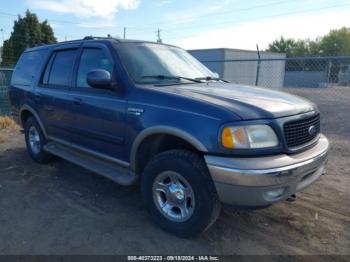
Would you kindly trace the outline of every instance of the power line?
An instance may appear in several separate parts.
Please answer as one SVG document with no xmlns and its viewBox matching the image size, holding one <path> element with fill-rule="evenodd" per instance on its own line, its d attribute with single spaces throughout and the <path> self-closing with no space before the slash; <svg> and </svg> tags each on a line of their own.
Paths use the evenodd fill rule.
<svg viewBox="0 0 350 262">
<path fill-rule="evenodd" d="M 70 24 L 80 24 L 82 23 L 72 21 L 60 20 L 50 20 L 53 22 L 65 23 Z M 3 15 L 13 17 L 18 17 L 21 15 L 17 14 L 10 13 L 4 12 L 0 12 L 0 15 Z"/>
<path fill-rule="evenodd" d="M 198 28 L 206 28 L 221 25 L 228 24 L 232 24 L 246 22 L 262 20 L 270 18 L 285 16 L 291 15 L 294 14 L 299 14 L 312 12 L 325 10 L 326 9 L 333 9 L 331 8 L 350 6 L 349 4 L 344 4 L 342 5 L 334 5 L 320 8 L 304 10 L 302 11 L 289 12 L 278 14 L 261 17 L 248 19 L 231 20 L 223 21 L 225 22 L 215 23 L 209 24 L 196 26 L 196 30 Z M 181 29 L 182 31 L 190 29 L 193 30 L 193 28 L 187 28 L 189 27 Z M 166 38 L 169 39 L 175 39 L 179 37 L 172 37 L 170 38 Z M 189 36 L 181 35 L 184 37 L 188 37 Z"/>
<path fill-rule="evenodd" d="M 320 11 L 328 9 L 333 9 L 333 8 L 350 6 L 349 4 L 336 4 L 338 5 L 333 5 L 319 8 L 315 8 L 299 11 L 287 12 L 279 14 L 271 15 L 262 17 L 246 19 L 231 20 L 227 20 L 223 22 L 218 23 L 214 23 L 203 25 L 199 25 L 195 28 L 203 28 L 226 24 L 254 21 L 277 17 L 286 16 L 294 14 L 314 12 Z M 288 1 L 281 1 L 265 4 L 257 5 L 253 7 L 250 7 L 234 10 L 234 12 L 243 11 L 253 10 L 257 8 L 265 7 L 270 6 L 277 5 L 293 1 L 293 0 Z M 179 24 L 191 23 L 187 21 L 182 22 L 178 22 L 177 24 L 162 24 L 163 27 L 170 26 L 177 26 L 176 29 L 181 28 L 181 30 L 191 30 L 194 28 L 189 28 L 187 25 L 178 27 Z M 221 13 L 209 14 L 195 17 L 196 19 L 199 18 L 208 17 L 232 13 L 232 11 L 226 11 Z M 132 27 L 134 31 L 140 31 L 144 32 L 143 28 L 153 28 L 151 27 L 145 27 L 143 26 L 138 28 L 134 26 Z M 167 31 L 173 33 L 171 34 L 176 34 L 180 37 L 188 37 L 181 34 L 174 33 L 173 29 L 167 30 L 169 29 L 163 29 L 163 31 Z M 177 38 L 176 36 L 171 38 Z"/>
<path fill-rule="evenodd" d="M 68 24 L 80 26 L 89 25 L 89 28 L 101 28 L 101 26 L 90 26 L 88 23 L 80 22 L 73 21 L 63 20 L 50 19 L 49 22 L 59 23 L 64 24 Z M 0 15 L 8 16 L 13 17 L 17 17 L 20 15 L 16 14 L 10 13 L 0 11 Z M 129 26 L 128 29 L 135 30 L 142 30 L 147 27 L 141 27 Z M 105 26 L 105 28 L 124 28 L 123 26 L 111 25 L 107 25 L 109 26 Z M 155 28 L 153 27 L 151 28 L 153 29 Z M 150 28 L 152 27 L 148 27 Z"/>
<path fill-rule="evenodd" d="M 278 5 L 286 3 L 296 2 L 299 0 L 282 0 L 284 1 L 279 1 L 270 3 L 262 4 L 244 8 L 236 9 L 229 11 L 217 12 L 212 14 L 208 14 L 195 16 L 191 17 L 194 19 L 212 17 L 219 16 L 227 14 L 234 14 L 238 12 L 242 12 L 247 11 L 254 10 L 258 8 L 260 8 Z M 192 22 L 194 21 L 179 21 L 175 23 L 167 24 L 165 24 L 161 21 L 150 24 L 146 24 L 146 26 L 152 26 L 150 25 L 156 26 L 160 24 L 162 24 L 162 26 L 175 26 L 179 24 L 187 24 Z"/>
<path fill-rule="evenodd" d="M 209 14 L 197 16 L 193 17 L 196 19 L 205 17 L 216 16 L 243 11 L 247 11 L 252 10 L 258 8 L 266 7 L 270 6 L 279 5 L 284 3 L 288 3 L 297 1 L 299 0 L 282 0 L 284 1 L 279 1 L 270 3 L 257 5 L 249 7 L 222 12 L 217 12 L 213 14 Z M 136 26 L 128 27 L 128 29 L 140 30 L 147 29 L 145 28 L 153 29 L 161 23 L 164 24 L 162 23 L 164 22 L 161 21 L 150 24 L 141 26 Z M 51 22 L 61 23 L 65 24 L 84 25 L 84 23 L 72 21 L 62 20 L 50 19 Z M 14 17 L 18 17 L 20 15 L 6 12 L 0 12 L 0 15 L 2 15 Z M 187 21 L 179 21 L 179 22 L 172 24 L 167 24 L 170 25 L 175 25 L 179 24 L 190 23 Z M 122 26 L 115 26 L 112 25 L 107 27 L 116 28 L 122 28 Z M 100 28 L 97 25 L 96 28 Z"/>
<path fill-rule="evenodd" d="M 50 19 L 49 23 L 50 22 L 63 24 L 67 24 L 81 26 L 88 25 L 88 28 L 92 28 L 97 29 L 102 27 L 107 28 L 124 28 L 121 26 L 112 25 L 104 26 L 98 26 L 89 25 L 88 23 L 80 22 L 73 21 L 63 20 Z M 0 12 L 0 16 L 1 15 L 13 17 L 18 17 L 19 15 L 11 13 L 4 12 Z M 132 29 L 132 27 L 129 28 Z"/>
<path fill-rule="evenodd" d="M 349 4 L 336 4 L 338 5 L 334 5 L 318 8 L 299 11 L 288 12 L 275 15 L 271 15 L 263 17 L 246 19 L 234 20 L 227 20 L 223 22 L 203 25 L 196 26 L 196 28 L 201 28 L 210 27 L 218 25 L 225 24 L 245 22 L 254 21 L 268 18 L 279 17 L 281 16 L 302 13 L 306 13 L 315 11 L 319 11 L 327 9 L 333 9 L 331 8 L 350 6 Z M 259 5 L 252 7 L 250 7 L 239 9 L 232 11 L 227 11 L 219 13 L 203 15 L 204 16 L 198 16 L 194 17 L 195 19 L 200 18 L 205 18 L 213 16 L 221 15 L 240 11 L 244 11 L 253 10 L 257 8 L 265 7 L 284 3 L 294 1 L 292 0 L 288 1 L 280 1 L 272 3 Z M 187 24 L 193 22 L 193 21 L 181 21 L 175 24 L 168 24 L 162 23 L 162 27 L 167 27 L 172 26 L 170 27 L 176 26 L 176 29 L 180 28 L 184 28 L 180 30 L 191 30 L 194 28 L 189 28 L 188 25 L 180 26 L 180 27 L 177 25 L 182 24 Z M 142 26 L 134 30 L 144 30 L 141 28 L 153 28 L 151 27 L 146 27 Z M 164 31 L 171 31 L 172 29 L 168 30 L 164 28 Z"/>
<path fill-rule="evenodd" d="M 218 23 L 209 24 L 196 26 L 196 28 L 205 28 L 226 24 L 232 24 L 246 22 L 262 20 L 270 18 L 285 16 L 291 15 L 294 14 L 300 14 L 304 13 L 315 12 L 324 10 L 329 9 L 340 7 L 350 6 L 349 4 L 341 4 L 339 5 L 333 5 L 325 7 L 317 8 L 310 9 L 301 11 L 288 12 L 272 15 L 261 17 L 256 18 L 248 19 L 230 20 Z M 176 34 L 178 36 L 176 37 L 168 37 L 165 39 L 175 39 L 188 37 L 188 35 L 186 35 L 175 33 L 171 30 L 165 29 L 164 31 L 172 34 Z M 159 28 L 156 32 L 157 33 L 158 41 L 160 38 L 160 34 L 161 30 Z M 191 28 L 185 28 L 180 30 L 184 31 L 183 30 L 193 29 Z M 159 34 L 158 36 L 158 31 L 159 29 Z"/>
<path fill-rule="evenodd" d="M 349 6 L 349 4 L 342 4 L 338 5 L 333 5 L 325 7 L 309 9 L 307 10 L 288 12 L 272 15 L 261 17 L 248 19 L 228 20 L 218 23 L 209 24 L 196 26 L 196 28 L 202 28 L 211 27 L 224 24 L 231 24 L 245 22 L 253 21 L 262 20 L 270 18 L 285 16 L 291 15 L 293 14 L 306 13 L 328 9 L 339 7 Z M 188 35 L 180 34 L 179 34 L 172 29 L 163 29 L 164 32 L 170 34 L 174 35 L 174 34 L 178 36 L 176 37 L 168 37 L 165 39 L 175 39 L 184 37 L 188 37 Z M 287 1 L 281 1 L 257 6 L 258 7 L 268 6 L 274 4 L 280 4 Z M 183 29 L 183 26 L 180 27 L 182 31 L 187 30 L 193 30 L 193 28 L 187 28 L 189 27 L 184 28 Z M 240 9 L 241 10 L 249 10 L 253 8 L 251 7 L 252 8 L 248 8 Z M 163 24 L 164 27 L 167 24 Z M 229 13 L 227 12 L 222 12 L 225 13 Z M 206 15 L 209 16 L 213 16 L 211 15 Z"/>
<path fill-rule="evenodd" d="M 203 24 L 196 26 L 196 28 L 207 28 L 214 27 L 219 25 L 232 24 L 253 21 L 262 20 L 270 18 L 292 15 L 293 14 L 314 12 L 332 8 L 349 6 L 349 4 L 339 4 L 325 7 L 309 9 L 308 10 L 288 12 L 272 15 L 255 18 L 245 19 L 228 20 L 221 22 L 217 23 Z M 234 12 L 252 10 L 258 8 L 281 4 L 289 1 L 279 1 L 275 2 L 266 4 L 257 5 L 253 7 L 249 7 L 235 10 Z M 126 29 L 136 32 L 145 32 L 144 28 L 154 29 L 154 27 L 143 27 L 145 26 L 138 27 L 132 26 L 128 27 L 114 26 L 112 24 L 110 28 L 123 28 L 125 34 L 126 36 Z M 178 37 L 170 37 L 166 39 L 175 39 L 184 37 L 188 37 L 188 35 L 180 34 L 174 32 L 175 29 L 162 29 L 167 33 L 176 34 Z M 71 21 L 61 20 L 49 20 L 52 22 L 64 23 L 69 24 L 82 25 L 85 23 Z M 197 18 L 208 17 L 227 14 L 232 12 L 225 11 L 220 13 L 210 14 L 194 17 Z M 181 31 L 192 30 L 194 29 L 187 26 L 178 26 L 175 24 L 168 24 L 168 26 L 177 26 L 176 29 L 181 29 Z M 9 16 L 16 17 L 19 15 L 4 12 L 0 12 L 0 15 L 4 15 Z M 161 30 L 157 29 L 157 37 L 159 41 L 160 35 Z M 68 36 L 73 38 L 78 37 L 83 37 L 80 35 L 74 36 Z M 166 28 L 166 23 L 161 25 Z M 131 36 L 136 34 L 131 32 Z M 182 23 L 189 23 L 188 21 L 186 22 L 185 21 Z M 159 30 L 159 36 L 158 34 L 158 30 Z M 130 33 L 127 34 L 130 35 Z"/>
<path fill-rule="evenodd" d="M 83 23 L 79 22 L 72 21 L 62 20 L 55 20 L 51 19 L 50 21 L 59 23 L 68 24 L 73 24 L 80 25 Z M 2 15 L 14 17 L 18 17 L 20 16 L 19 14 L 15 14 L 6 12 L 0 12 L 0 15 Z"/>
</svg>

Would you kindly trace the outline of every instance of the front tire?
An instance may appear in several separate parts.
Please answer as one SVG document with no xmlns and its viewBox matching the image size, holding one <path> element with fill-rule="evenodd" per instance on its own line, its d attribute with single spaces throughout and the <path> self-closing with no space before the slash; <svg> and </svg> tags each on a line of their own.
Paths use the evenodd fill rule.
<svg viewBox="0 0 350 262">
<path fill-rule="evenodd" d="M 50 161 L 52 157 L 53 156 L 49 154 L 43 150 L 45 143 L 46 145 L 46 140 L 42 130 L 40 126 L 34 117 L 29 117 L 26 121 L 24 127 L 25 135 L 25 139 L 28 153 L 33 160 L 39 163 L 46 163 Z"/>
<path fill-rule="evenodd" d="M 180 237 L 190 237 L 195 236 L 203 232 L 211 226 L 217 218 L 220 212 L 220 204 L 211 178 L 208 170 L 204 162 L 198 155 L 193 152 L 185 150 L 171 150 L 160 154 L 154 157 L 146 167 L 141 178 L 141 185 L 142 197 L 153 220 L 161 227 L 165 230 Z"/>
</svg>

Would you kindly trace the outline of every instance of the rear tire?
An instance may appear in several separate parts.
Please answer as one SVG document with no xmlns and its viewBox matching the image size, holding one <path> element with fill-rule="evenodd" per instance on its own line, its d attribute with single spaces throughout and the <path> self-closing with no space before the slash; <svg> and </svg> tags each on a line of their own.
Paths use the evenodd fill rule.
<svg viewBox="0 0 350 262">
<path fill-rule="evenodd" d="M 44 151 L 43 148 L 47 141 L 40 126 L 37 121 L 34 117 L 29 117 L 26 121 L 24 125 L 25 139 L 28 153 L 33 160 L 39 163 L 45 163 L 49 162 L 52 158 L 52 155 Z"/>
<path fill-rule="evenodd" d="M 167 231 L 180 237 L 190 237 L 195 236 L 203 232 L 211 226 L 216 220 L 220 213 L 220 203 L 217 196 L 214 185 L 208 170 L 203 160 L 196 154 L 190 151 L 184 150 L 170 150 L 155 156 L 146 167 L 141 178 L 141 186 L 142 196 L 146 206 L 153 220 L 162 228 Z"/>
</svg>

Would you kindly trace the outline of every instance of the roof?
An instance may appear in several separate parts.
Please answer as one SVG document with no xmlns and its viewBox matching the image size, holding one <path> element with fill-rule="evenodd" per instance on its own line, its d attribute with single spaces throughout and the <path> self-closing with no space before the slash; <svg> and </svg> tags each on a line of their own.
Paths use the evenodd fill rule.
<svg viewBox="0 0 350 262">
<path fill-rule="evenodd" d="M 64 41 L 52 44 L 44 44 L 38 45 L 34 47 L 26 49 L 25 52 L 43 49 L 47 49 L 49 47 L 54 47 L 59 46 L 72 44 L 76 44 L 88 42 L 101 42 L 122 43 L 147 43 L 164 45 L 168 46 L 172 46 L 172 45 L 143 40 L 122 39 L 109 37 L 98 37 L 88 36 L 81 39 L 66 41 Z"/>
</svg>

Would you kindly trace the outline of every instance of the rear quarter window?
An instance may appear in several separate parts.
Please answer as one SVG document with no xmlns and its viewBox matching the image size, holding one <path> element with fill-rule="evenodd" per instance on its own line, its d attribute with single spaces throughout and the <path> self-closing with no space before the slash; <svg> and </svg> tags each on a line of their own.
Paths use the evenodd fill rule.
<svg viewBox="0 0 350 262">
<path fill-rule="evenodd" d="M 36 78 L 40 75 L 40 70 L 43 64 L 46 57 L 47 51 L 48 50 L 36 50 L 38 51 L 34 51 L 24 52 L 21 56 L 15 68 L 15 70 L 12 77 L 11 84 L 16 85 L 20 85 L 31 86 Z"/>
</svg>

